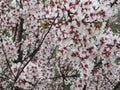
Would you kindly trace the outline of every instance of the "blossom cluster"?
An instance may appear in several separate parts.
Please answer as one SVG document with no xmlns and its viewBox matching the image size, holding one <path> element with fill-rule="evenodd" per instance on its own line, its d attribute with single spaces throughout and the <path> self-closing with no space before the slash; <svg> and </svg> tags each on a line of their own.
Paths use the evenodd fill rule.
<svg viewBox="0 0 120 90">
<path fill-rule="evenodd" d="M 115 20 L 117 15 L 117 8 L 120 4 L 119 0 L 113 1 L 115 0 L 17 0 L 13 3 L 13 1 L 5 0 L 0 0 L 0 40 L 1 38 L 0 45 L 0 85 L 4 89 L 11 89 L 22 88 L 26 90 L 63 90 L 67 88 L 74 90 L 84 90 L 112 90 L 119 81 L 120 83 L 120 35 L 113 33 L 110 27 L 110 22 Z"/>
</svg>

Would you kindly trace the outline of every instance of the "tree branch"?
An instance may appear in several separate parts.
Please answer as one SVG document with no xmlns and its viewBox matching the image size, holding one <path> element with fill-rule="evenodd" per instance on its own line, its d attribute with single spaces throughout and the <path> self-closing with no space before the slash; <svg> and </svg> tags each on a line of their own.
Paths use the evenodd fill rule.
<svg viewBox="0 0 120 90">
<path fill-rule="evenodd" d="M 110 6 L 113 7 L 116 3 L 117 5 L 117 1 L 119 0 L 114 0 L 113 4 L 112 2 Z"/>
</svg>

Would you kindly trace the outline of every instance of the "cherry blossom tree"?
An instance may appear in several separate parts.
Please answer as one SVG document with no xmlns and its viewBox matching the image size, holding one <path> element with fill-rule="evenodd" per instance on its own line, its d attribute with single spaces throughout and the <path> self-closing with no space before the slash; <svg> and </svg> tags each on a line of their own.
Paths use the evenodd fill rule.
<svg viewBox="0 0 120 90">
<path fill-rule="evenodd" d="M 117 8 L 120 4 L 120 0 L 0 0 L 0 88 L 3 90 L 117 90 L 120 86 L 120 37 L 119 33 L 114 33 L 110 26 L 111 22 L 115 21 L 118 13 Z"/>
</svg>

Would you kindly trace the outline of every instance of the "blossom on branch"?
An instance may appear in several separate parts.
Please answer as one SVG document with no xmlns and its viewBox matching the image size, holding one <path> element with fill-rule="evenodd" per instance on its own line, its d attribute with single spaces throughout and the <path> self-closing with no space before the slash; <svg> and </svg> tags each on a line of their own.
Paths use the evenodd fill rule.
<svg viewBox="0 0 120 90">
<path fill-rule="evenodd" d="M 120 35 L 116 33 L 112 32 L 112 28 L 110 27 L 110 23 L 116 19 L 117 15 L 117 8 L 120 4 L 119 0 L 57 0 L 8 0 L 0 0 L 0 87 L 6 90 L 22 89 L 29 90 L 68 90 L 66 89 L 74 90 L 111 90 L 118 86 L 118 84 L 120 81 Z"/>
</svg>

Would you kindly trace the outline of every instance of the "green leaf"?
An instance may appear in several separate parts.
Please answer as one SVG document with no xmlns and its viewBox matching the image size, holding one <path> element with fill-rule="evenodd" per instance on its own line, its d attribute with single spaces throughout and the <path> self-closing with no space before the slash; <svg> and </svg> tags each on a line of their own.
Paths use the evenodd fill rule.
<svg viewBox="0 0 120 90">
<path fill-rule="evenodd" d="M 114 34 L 115 33 L 120 34 L 120 9 L 118 7 L 118 10 L 117 19 L 114 21 L 110 23 L 110 26 Z"/>
<path fill-rule="evenodd" d="M 69 66 L 68 69 L 69 72 L 73 70 L 73 68 Z"/>
<path fill-rule="evenodd" d="M 120 57 L 116 59 L 115 62 L 117 65 L 120 65 Z"/>
<path fill-rule="evenodd" d="M 22 34 L 21 38 L 22 36 L 22 40 L 23 38 L 25 41 L 26 35 L 24 34 Z"/>
<path fill-rule="evenodd" d="M 115 24 L 118 22 L 113 22 L 110 24 L 111 30 L 112 28 L 113 33 L 120 33 L 120 25 Z"/>
<path fill-rule="evenodd" d="M 59 46 L 57 45 L 53 51 L 53 52 L 50 58 L 51 59 L 55 58 L 57 54 L 56 53 L 57 49 L 58 51 Z"/>
<path fill-rule="evenodd" d="M 44 29 L 45 27 L 45 23 L 40 23 L 40 27 Z"/>
<path fill-rule="evenodd" d="M 42 3 L 45 4 L 46 0 L 42 0 Z"/>
<path fill-rule="evenodd" d="M 6 37 L 11 37 L 10 33 L 6 31 L 4 34 Z"/>
<path fill-rule="evenodd" d="M 60 4 L 60 0 L 58 0 L 59 5 Z"/>
</svg>

